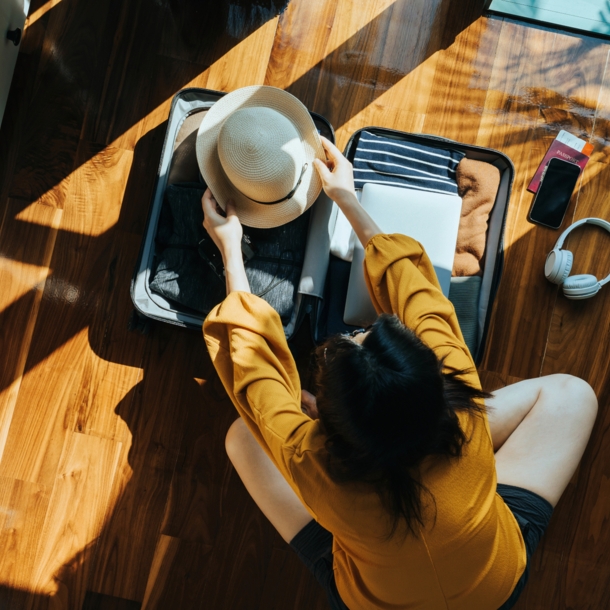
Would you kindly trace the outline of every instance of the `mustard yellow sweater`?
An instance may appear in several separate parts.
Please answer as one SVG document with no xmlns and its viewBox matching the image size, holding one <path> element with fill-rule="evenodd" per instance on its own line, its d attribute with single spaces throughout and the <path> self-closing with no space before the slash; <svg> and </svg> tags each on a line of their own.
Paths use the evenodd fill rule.
<svg viewBox="0 0 610 610">
<path fill-rule="evenodd" d="M 516 520 L 496 491 L 495 460 L 487 418 L 460 414 L 460 423 L 469 441 L 460 459 L 426 460 L 421 468 L 422 481 L 434 496 L 437 510 L 425 503 L 426 524 L 419 536 L 386 540 L 388 523 L 376 494 L 332 482 L 325 470 L 325 438 L 319 424 L 300 411 L 300 381 L 278 314 L 264 301 L 248 293 L 234 292 L 210 313 L 204 324 L 204 336 L 220 378 L 243 420 L 315 519 L 334 535 L 333 553 L 335 576 L 339 593 L 350 610 L 388 609 L 455 610 L 495 610 L 508 598 L 526 566 L 525 545 Z M 451 303 L 442 294 L 433 268 L 421 245 L 410 237 L 380 234 L 371 239 L 366 248 L 365 275 L 377 311 L 394 313 L 441 357 L 446 356 L 446 366 L 459 369 L 475 367 L 464 341 Z M 475 368 L 466 380 L 477 388 L 481 386 Z"/>
</svg>

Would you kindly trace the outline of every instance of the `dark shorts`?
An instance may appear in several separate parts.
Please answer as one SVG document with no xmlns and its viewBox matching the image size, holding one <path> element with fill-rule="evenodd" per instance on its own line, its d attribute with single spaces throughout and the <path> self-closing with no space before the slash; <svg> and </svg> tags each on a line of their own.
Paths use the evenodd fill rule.
<svg viewBox="0 0 610 610">
<path fill-rule="evenodd" d="M 510 485 L 498 484 L 497 491 L 514 514 L 524 537 L 527 556 L 526 568 L 508 600 L 497 610 L 507 610 L 513 607 L 524 588 L 528 578 L 531 558 L 549 522 L 553 509 L 549 502 L 537 494 L 528 490 Z M 338 594 L 334 576 L 332 552 L 333 535 L 315 521 L 311 521 L 293 538 L 290 545 L 326 591 L 332 610 L 348 610 Z"/>
<path fill-rule="evenodd" d="M 529 575 L 531 559 L 548 525 L 554 508 L 548 501 L 532 491 L 510 485 L 498 484 L 497 489 L 499 494 L 513 513 L 521 530 L 525 542 L 527 559 L 525 570 L 508 600 L 498 610 L 507 610 L 513 607 L 516 603 L 526 584 Z"/>
<path fill-rule="evenodd" d="M 348 610 L 340 597 L 336 586 L 333 568 L 333 562 L 332 549 L 333 537 L 331 533 L 312 519 L 292 540 L 289 544 L 325 590 L 332 610 Z"/>
</svg>

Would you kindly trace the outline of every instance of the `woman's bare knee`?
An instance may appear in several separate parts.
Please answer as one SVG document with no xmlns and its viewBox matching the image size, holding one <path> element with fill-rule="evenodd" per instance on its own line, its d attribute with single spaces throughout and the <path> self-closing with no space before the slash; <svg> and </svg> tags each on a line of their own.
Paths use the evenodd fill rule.
<svg viewBox="0 0 610 610">
<path fill-rule="evenodd" d="M 598 406 L 597 398 L 591 386 L 581 378 L 566 374 L 555 374 L 544 378 L 545 383 L 540 394 L 549 400 L 539 402 L 552 408 L 554 417 L 565 417 L 573 422 L 580 422 L 592 425 L 596 418 Z"/>
<path fill-rule="evenodd" d="M 533 407 L 496 454 L 496 467 L 499 482 L 526 488 L 539 494 L 555 506 L 574 473 L 586 448 L 597 415 L 597 399 L 589 384 L 578 378 L 568 375 L 553 375 L 541 379 L 540 391 Z"/>
</svg>

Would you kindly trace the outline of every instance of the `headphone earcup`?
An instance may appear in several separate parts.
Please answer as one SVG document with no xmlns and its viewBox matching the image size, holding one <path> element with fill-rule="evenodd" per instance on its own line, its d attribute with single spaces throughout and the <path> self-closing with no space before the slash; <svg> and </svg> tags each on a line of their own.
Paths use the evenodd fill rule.
<svg viewBox="0 0 610 610">
<path fill-rule="evenodd" d="M 601 287 L 596 277 L 588 274 L 580 274 L 568 278 L 563 284 L 563 293 L 568 299 L 578 300 L 590 298 L 599 292 Z"/>
<path fill-rule="evenodd" d="M 567 277 L 568 277 L 572 267 L 573 259 L 573 254 L 567 250 L 553 249 L 548 255 L 545 264 L 544 272 L 547 279 L 554 284 L 562 284 Z"/>
</svg>

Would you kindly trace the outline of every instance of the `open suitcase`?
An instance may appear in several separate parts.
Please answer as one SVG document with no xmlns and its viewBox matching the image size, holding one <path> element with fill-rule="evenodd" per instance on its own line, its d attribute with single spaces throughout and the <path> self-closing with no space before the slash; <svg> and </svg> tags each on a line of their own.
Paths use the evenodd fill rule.
<svg viewBox="0 0 610 610">
<path fill-rule="evenodd" d="M 133 327 L 148 320 L 158 320 L 200 331 L 205 316 L 151 290 L 151 279 L 157 264 L 159 220 L 161 216 L 167 186 L 179 183 L 198 183 L 200 179 L 195 152 L 195 140 L 198 128 L 205 113 L 225 93 L 202 89 L 191 88 L 180 91 L 173 100 L 146 229 L 131 286 L 131 296 L 135 307 Z M 494 298 L 498 288 L 503 266 L 503 237 L 506 215 L 514 174 L 513 164 L 507 156 L 498 151 L 459 143 L 436 136 L 406 133 L 393 130 L 369 127 L 352 134 L 344 153 L 352 161 L 360 134 L 365 130 L 379 135 L 441 148 L 449 146 L 465 153 L 466 157 L 494 164 L 500 170 L 500 186 L 489 218 L 483 272 L 477 294 L 464 297 L 463 278 L 452 278 L 449 298 L 454 304 L 466 340 L 477 363 L 482 360 Z M 283 318 L 286 336 L 289 341 L 308 316 L 313 340 L 318 344 L 331 334 L 350 329 L 339 314 L 344 304 L 351 263 L 334 258 L 330 253 L 334 203 L 323 192 L 308 213 L 308 227 L 300 277 L 294 288 L 294 305 L 288 317 Z M 324 117 L 311 112 L 315 124 L 321 134 L 334 141 L 334 129 Z"/>
</svg>

